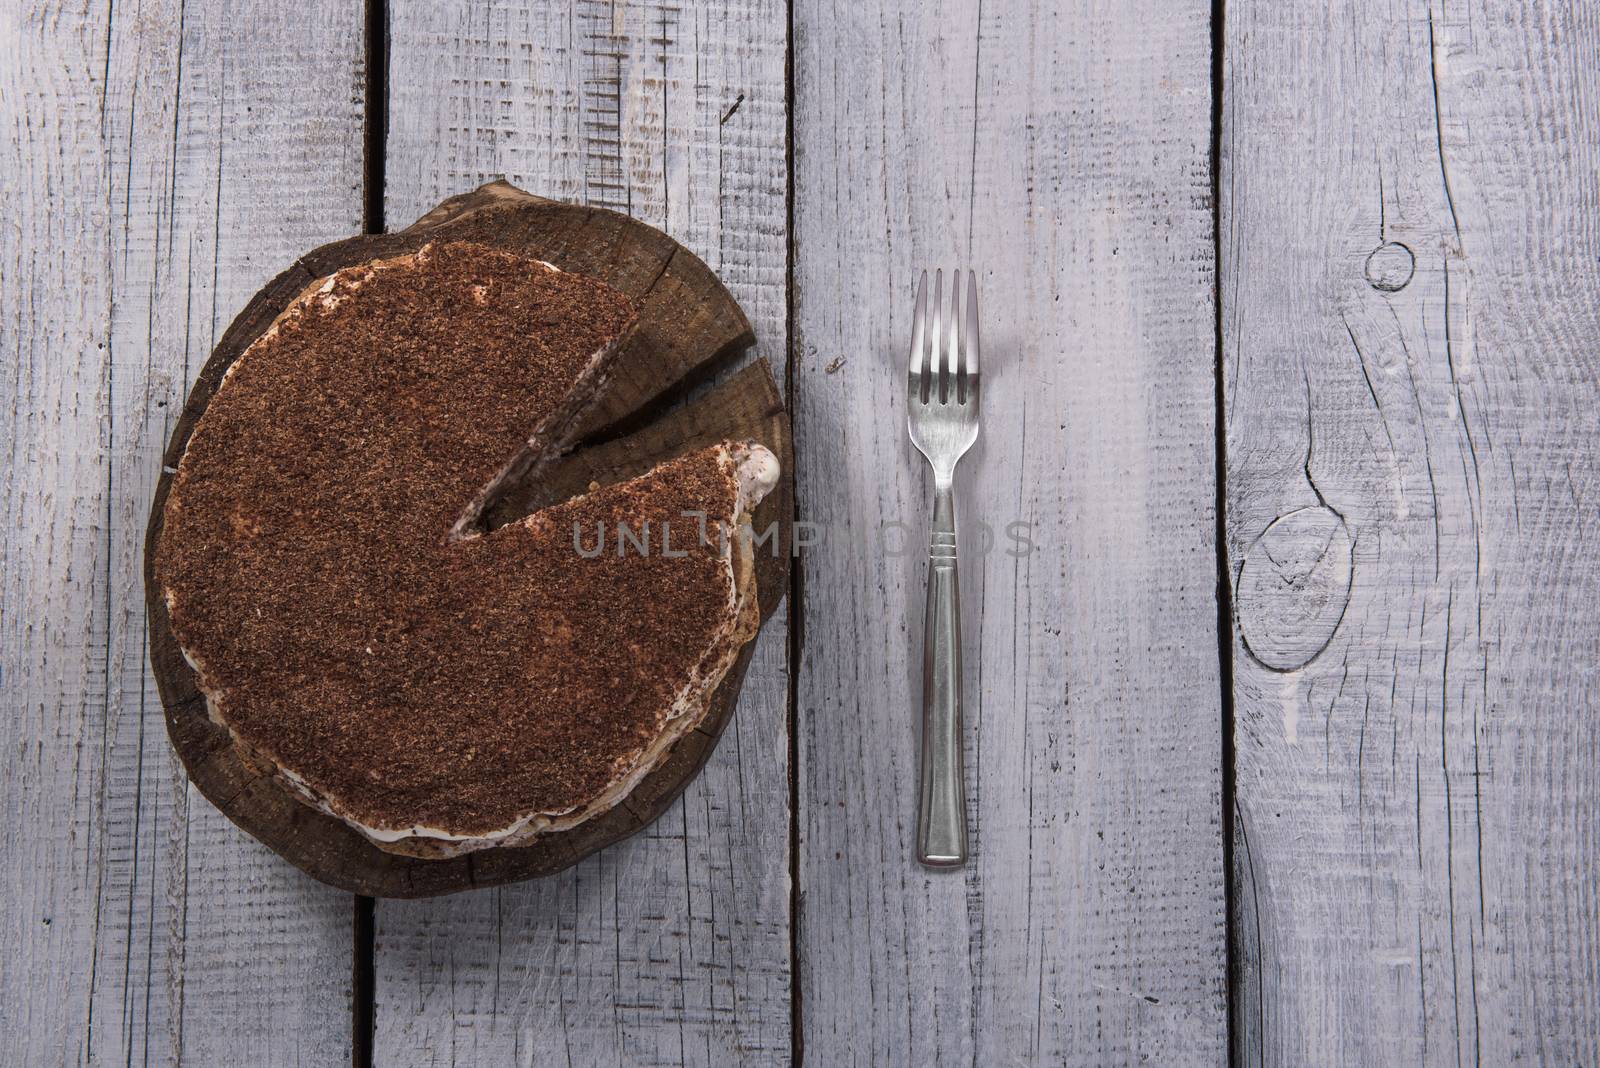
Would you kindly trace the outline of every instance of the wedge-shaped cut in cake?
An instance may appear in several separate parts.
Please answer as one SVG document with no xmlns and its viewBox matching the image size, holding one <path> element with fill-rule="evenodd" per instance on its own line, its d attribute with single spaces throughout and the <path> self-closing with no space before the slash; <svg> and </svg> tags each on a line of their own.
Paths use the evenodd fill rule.
<svg viewBox="0 0 1600 1068">
<path fill-rule="evenodd" d="M 713 693 L 759 625 L 747 516 L 778 478 L 777 459 L 756 442 L 724 442 L 669 460 L 642 476 L 544 509 L 523 521 L 484 531 L 481 515 L 508 476 L 533 474 L 557 452 L 636 320 L 630 301 L 601 282 L 486 247 L 451 242 L 341 271 L 310 286 L 232 366 L 189 439 L 166 504 L 155 569 L 174 635 L 199 679 L 211 716 L 250 760 L 271 769 L 307 803 L 344 820 L 386 850 L 418 856 L 449 856 L 572 827 L 618 803 L 704 716 Z"/>
</svg>

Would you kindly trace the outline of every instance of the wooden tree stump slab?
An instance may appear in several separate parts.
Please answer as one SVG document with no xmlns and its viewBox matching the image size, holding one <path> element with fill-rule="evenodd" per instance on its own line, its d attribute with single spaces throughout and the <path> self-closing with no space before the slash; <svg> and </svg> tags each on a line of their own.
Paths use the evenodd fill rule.
<svg viewBox="0 0 1600 1068">
<path fill-rule="evenodd" d="M 755 642 L 748 643 L 714 696 L 705 719 L 618 806 L 568 831 L 545 835 L 522 847 L 493 849 L 449 859 L 426 860 L 385 853 L 349 826 L 300 802 L 269 771 L 243 757 L 225 730 L 210 720 L 197 678 L 177 646 L 152 568 L 172 476 L 194 428 L 230 365 L 307 285 L 344 267 L 417 249 L 434 239 L 472 240 L 601 278 L 634 299 L 640 308 L 640 326 L 618 357 L 610 382 L 581 425 L 584 445 L 542 472 L 533 483 L 510 487 L 489 514 L 493 525 L 508 523 L 546 504 L 644 472 L 663 459 L 724 439 L 758 439 L 781 459 L 783 478 L 753 516 L 755 534 L 772 533 L 755 552 L 762 621 L 773 613 L 787 586 L 793 494 L 793 453 L 787 412 L 766 361 L 757 361 L 684 405 L 664 408 L 666 396 L 705 377 L 755 340 L 748 322 L 732 296 L 703 262 L 661 232 L 619 213 L 549 201 L 498 182 L 444 202 L 401 233 L 350 238 L 312 251 L 262 289 L 233 322 L 197 379 L 168 444 L 146 535 L 145 578 L 152 662 L 173 744 L 195 786 L 231 820 L 302 870 L 332 886 L 374 897 L 422 897 L 550 875 L 645 827 L 665 811 L 704 765 L 733 711 Z"/>
</svg>

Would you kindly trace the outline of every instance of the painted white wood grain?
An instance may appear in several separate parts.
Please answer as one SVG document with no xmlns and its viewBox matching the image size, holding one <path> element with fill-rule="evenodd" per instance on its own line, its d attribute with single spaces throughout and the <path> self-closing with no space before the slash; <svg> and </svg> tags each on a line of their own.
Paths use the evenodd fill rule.
<svg viewBox="0 0 1600 1068">
<path fill-rule="evenodd" d="M 428 901 L 378 903 L 376 917 L 376 1064 L 520 1064 L 666 1065 L 787 1064 L 790 1058 L 789 816 L 787 770 L 787 634 L 781 614 L 766 624 L 733 721 L 704 772 L 681 801 L 647 832 L 548 880 Z M 390 228 L 403 227 L 442 198 L 501 176 L 535 194 L 615 208 L 662 228 L 705 259 L 734 292 L 755 327 L 758 347 L 782 375 L 786 351 L 786 8 L 769 0 L 716 3 L 497 3 L 400 3 L 391 6 L 386 215 Z"/>
<path fill-rule="evenodd" d="M 9 401 L 0 407 L 6 528 L 4 539 L 0 806 L 7 814 L 0 853 L 6 908 L 0 921 L 0 1063 L 340 1064 L 350 1059 L 351 898 L 315 885 L 235 829 L 186 785 L 170 748 L 146 659 L 141 554 L 148 507 L 167 435 L 191 377 L 244 299 L 309 245 L 360 229 L 360 11 L 338 4 L 240 8 L 149 1 L 139 5 L 57 4 L 18 8 L 0 21 L 3 225 L 0 229 L 0 345 Z"/>
<path fill-rule="evenodd" d="M 1600 639 L 1600 566 L 1593 524 L 1600 488 L 1595 447 L 1600 294 L 1595 167 L 1600 154 L 1600 11 L 1566 4 L 1358 3 L 1334 17 L 1324 3 L 1239 0 L 1227 4 L 1221 195 L 1229 564 L 1236 606 L 1237 795 L 1235 849 L 1241 982 L 1236 1016 L 1239 1063 L 1277 1065 L 1597 1064 L 1600 1056 L 1600 750 L 1596 701 Z"/>
<path fill-rule="evenodd" d="M 1225 1056 L 1224 900 L 1220 816 L 1221 697 L 1215 596 L 1213 258 L 1209 163 L 1209 5 L 1143 2 L 1089 7 L 1022 2 L 831 5 L 802 0 L 795 7 L 796 430 L 802 515 L 828 529 L 804 559 L 803 653 L 798 666 L 802 1025 L 806 1060 L 821 1065 L 1219 1064 Z M 914 863 L 915 756 L 928 499 L 923 463 L 906 441 L 903 374 L 917 268 L 971 263 L 981 272 L 986 372 L 983 433 L 961 467 L 969 803 L 974 859 L 963 871 L 927 873 Z M 1014 558 L 1009 523 L 1029 523 L 1036 552 Z M 995 549 L 981 554 L 980 519 L 995 530 Z"/>
</svg>

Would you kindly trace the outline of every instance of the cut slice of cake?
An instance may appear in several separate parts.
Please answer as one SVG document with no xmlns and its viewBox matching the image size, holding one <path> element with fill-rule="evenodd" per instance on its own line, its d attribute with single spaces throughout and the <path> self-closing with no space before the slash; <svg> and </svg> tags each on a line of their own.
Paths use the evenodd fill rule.
<svg viewBox="0 0 1600 1068">
<path fill-rule="evenodd" d="M 747 516 L 778 480 L 777 459 L 756 442 L 722 442 L 673 459 L 634 479 L 546 508 L 525 520 L 485 532 L 479 518 L 503 482 L 554 457 L 636 321 L 630 301 L 601 282 L 483 246 L 445 243 L 342 271 L 309 287 L 231 367 L 188 441 L 167 501 L 154 565 L 174 635 L 198 677 L 212 717 L 251 760 L 272 770 L 305 801 L 351 824 L 384 849 L 416 856 L 449 856 L 571 827 L 618 803 L 704 716 L 710 697 L 759 625 Z"/>
</svg>

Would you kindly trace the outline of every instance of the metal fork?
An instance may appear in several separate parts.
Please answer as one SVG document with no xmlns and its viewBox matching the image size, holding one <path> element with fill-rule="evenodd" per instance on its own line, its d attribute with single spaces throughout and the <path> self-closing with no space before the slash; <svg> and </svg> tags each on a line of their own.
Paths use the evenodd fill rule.
<svg viewBox="0 0 1600 1068">
<path fill-rule="evenodd" d="M 928 273 L 924 271 L 918 284 L 907 385 L 909 438 L 933 468 L 934 490 L 924 642 L 923 718 L 917 851 L 920 863 L 938 868 L 962 865 L 967 856 L 962 725 L 962 668 L 955 503 L 953 482 L 955 465 L 977 438 L 980 389 L 978 310 L 976 274 L 968 271 L 963 329 L 960 270 L 953 271 L 947 322 L 944 317 L 943 270 L 935 272 L 932 306 L 927 301 Z"/>
</svg>

